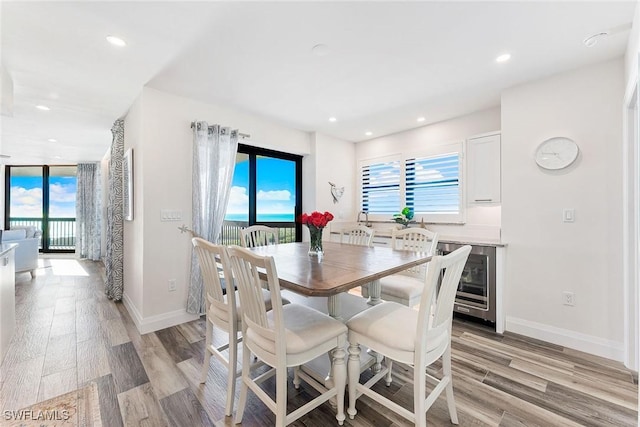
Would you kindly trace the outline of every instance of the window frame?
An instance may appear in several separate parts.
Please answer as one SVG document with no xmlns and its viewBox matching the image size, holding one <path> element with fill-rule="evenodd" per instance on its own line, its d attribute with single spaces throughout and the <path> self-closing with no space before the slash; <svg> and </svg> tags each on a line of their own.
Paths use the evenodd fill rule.
<svg viewBox="0 0 640 427">
<path fill-rule="evenodd" d="M 281 223 L 273 222 L 257 221 L 257 194 L 256 190 L 257 180 L 257 156 L 263 156 L 296 162 L 296 174 L 295 178 L 296 182 L 296 201 L 294 219 L 295 225 L 296 241 L 302 241 L 302 225 L 297 219 L 302 213 L 302 156 L 293 154 L 239 143 L 237 153 L 248 154 L 249 168 L 249 184 L 248 193 L 249 201 L 248 222 L 249 226 L 254 225 L 264 225 L 272 227 L 278 227 Z"/>
<path fill-rule="evenodd" d="M 77 173 L 77 164 L 49 165 L 37 165 L 27 164 L 23 165 L 5 165 L 5 185 L 4 210 L 5 212 L 3 225 L 5 230 L 10 229 L 11 218 L 11 173 L 12 169 L 27 168 L 42 168 L 42 214 L 40 218 L 41 222 L 41 232 L 42 232 L 39 250 L 40 253 L 76 253 L 75 240 L 74 243 L 74 249 L 51 249 L 49 244 L 50 234 L 49 230 L 50 212 L 50 169 L 61 167 L 75 167 Z M 77 219 L 74 215 L 74 224 Z M 76 234 L 73 239 L 77 238 Z"/>
</svg>

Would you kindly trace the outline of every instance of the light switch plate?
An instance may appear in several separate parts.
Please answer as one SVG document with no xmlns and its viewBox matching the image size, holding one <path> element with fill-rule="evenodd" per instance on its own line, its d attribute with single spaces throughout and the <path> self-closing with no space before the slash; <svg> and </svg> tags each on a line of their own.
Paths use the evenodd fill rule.
<svg viewBox="0 0 640 427">
<path fill-rule="evenodd" d="M 180 210 L 162 209 L 161 212 L 161 221 L 181 221 L 182 219 L 182 211 Z"/>
</svg>

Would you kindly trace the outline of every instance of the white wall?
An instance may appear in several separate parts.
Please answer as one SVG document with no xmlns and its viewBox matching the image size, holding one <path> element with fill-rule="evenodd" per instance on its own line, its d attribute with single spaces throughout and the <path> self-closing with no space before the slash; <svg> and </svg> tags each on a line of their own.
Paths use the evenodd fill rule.
<svg viewBox="0 0 640 427">
<path fill-rule="evenodd" d="M 355 143 L 341 140 L 315 132 L 312 136 L 312 149 L 315 160 L 315 172 L 316 191 L 314 203 L 309 210 L 328 211 L 334 214 L 336 220 L 355 220 L 357 211 L 355 205 L 357 189 L 356 184 L 356 176 Z M 335 204 L 331 195 L 329 182 L 335 183 L 337 187 L 344 187 L 344 193 L 339 203 Z"/>
<path fill-rule="evenodd" d="M 418 152 L 430 146 L 465 140 L 470 137 L 488 132 L 499 131 L 501 127 L 500 108 L 492 108 L 445 121 L 399 133 L 378 138 L 356 144 L 356 161 L 395 154 L 402 152 Z M 443 237 L 456 236 L 491 238 L 499 239 L 500 235 L 500 206 L 478 206 L 468 205 L 466 214 L 467 216 L 465 225 L 455 225 L 433 224 L 429 228 L 438 231 Z M 361 208 L 356 187 L 354 197 L 355 213 Z M 354 185 L 358 185 L 356 180 Z"/>
<path fill-rule="evenodd" d="M 308 156 L 311 152 L 309 133 L 284 127 L 259 117 L 165 93 L 145 87 L 143 93 L 130 110 L 125 123 L 125 148 L 134 147 L 135 221 L 125 223 L 125 302 L 140 330 L 146 332 L 179 323 L 193 318 L 185 313 L 188 284 L 191 248 L 190 237 L 177 229 L 183 223 L 191 227 L 191 189 L 192 135 L 190 124 L 193 120 L 205 120 L 211 124 L 219 123 L 250 134 L 251 138 L 242 143 Z M 181 210 L 182 222 L 160 222 L 161 209 Z M 168 292 L 168 279 L 177 279 L 176 292 Z M 304 182 L 314 182 L 314 177 L 304 173 Z"/>
<path fill-rule="evenodd" d="M 631 31 L 628 39 L 625 57 L 625 82 L 627 82 L 627 87 L 630 83 L 634 85 L 637 78 L 638 64 L 638 57 L 640 50 L 640 8 L 637 0 Z"/>
<path fill-rule="evenodd" d="M 623 321 L 623 297 L 621 255 L 621 170 L 622 120 L 621 109 L 624 87 L 624 66 L 622 60 L 615 60 L 518 86 L 505 91 L 502 96 L 502 236 L 508 247 L 505 296 L 506 300 L 507 329 L 622 361 Z M 543 140 L 556 136 L 565 136 L 577 141 L 581 151 L 578 160 L 566 170 L 551 172 L 540 169 L 534 161 L 534 151 Z M 566 207 L 575 209 L 575 223 L 562 223 L 562 212 Z M 575 292 L 575 307 L 562 305 L 562 291 Z"/>
<path fill-rule="evenodd" d="M 13 115 L 14 93 L 14 88 L 13 81 L 4 64 L 0 64 L 0 115 L 11 116 Z"/>
</svg>

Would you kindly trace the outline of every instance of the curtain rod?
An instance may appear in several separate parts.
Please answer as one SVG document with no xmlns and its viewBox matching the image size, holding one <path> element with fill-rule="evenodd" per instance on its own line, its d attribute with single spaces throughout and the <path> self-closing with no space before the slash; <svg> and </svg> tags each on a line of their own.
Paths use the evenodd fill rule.
<svg viewBox="0 0 640 427">
<path fill-rule="evenodd" d="M 241 134 L 239 131 L 238 136 L 244 139 L 245 138 L 250 138 L 250 134 L 242 133 Z M 196 124 L 196 122 L 191 122 L 191 128 L 194 128 Z M 209 126 L 210 129 L 213 126 Z"/>
</svg>

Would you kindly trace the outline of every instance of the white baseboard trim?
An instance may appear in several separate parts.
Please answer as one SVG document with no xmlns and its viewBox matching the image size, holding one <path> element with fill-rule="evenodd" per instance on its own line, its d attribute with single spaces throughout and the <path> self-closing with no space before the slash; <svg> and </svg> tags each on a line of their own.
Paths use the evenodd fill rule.
<svg viewBox="0 0 640 427">
<path fill-rule="evenodd" d="M 512 332 L 551 343 L 559 345 L 617 361 L 624 362 L 624 346 L 622 342 L 613 341 L 573 331 L 510 316 L 506 316 L 506 330 Z"/>
<path fill-rule="evenodd" d="M 183 309 L 144 318 L 142 316 L 125 292 L 123 295 L 123 304 L 131 316 L 136 327 L 141 335 L 198 319 L 199 315 L 193 315 L 188 313 Z"/>
</svg>

